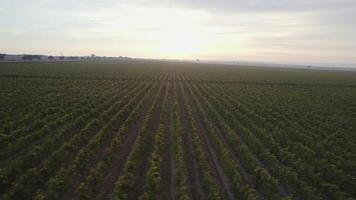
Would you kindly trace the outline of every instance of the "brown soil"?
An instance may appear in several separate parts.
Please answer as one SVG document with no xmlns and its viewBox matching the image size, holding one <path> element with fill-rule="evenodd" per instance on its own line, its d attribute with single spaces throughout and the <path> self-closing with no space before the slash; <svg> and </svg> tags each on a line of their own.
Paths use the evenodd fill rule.
<svg viewBox="0 0 356 200">
<path fill-rule="evenodd" d="M 230 184 L 218 160 L 216 153 L 211 144 L 209 138 L 207 138 L 207 135 L 206 130 L 198 114 L 192 111 L 192 115 L 196 123 L 197 132 L 199 136 L 199 138 L 202 143 L 203 149 L 207 158 L 208 161 L 214 173 L 216 179 L 220 185 L 221 189 L 224 193 L 225 199 L 235 199 L 233 194 L 231 190 L 230 189 Z M 187 95 L 190 105 L 194 105 L 191 95 Z"/>
<path fill-rule="evenodd" d="M 199 178 L 198 174 L 198 170 L 193 156 L 192 137 L 189 131 L 189 122 L 187 119 L 187 113 L 186 113 L 182 95 L 179 87 L 177 87 L 177 93 L 178 97 L 177 98 L 178 104 L 179 110 L 178 108 L 178 113 L 182 122 L 183 130 L 184 134 L 183 138 L 183 142 L 185 149 L 184 148 L 185 151 L 186 159 L 185 159 L 188 172 L 189 176 L 188 179 L 190 194 L 191 198 L 195 200 L 202 199 L 205 197 Z"/>
<path fill-rule="evenodd" d="M 171 116 L 172 111 L 173 113 L 174 92 L 173 83 L 170 78 L 169 82 L 168 91 L 167 101 L 168 105 L 167 115 L 165 116 L 164 117 L 165 128 L 164 139 L 165 145 L 164 143 L 163 161 L 161 175 L 162 173 L 162 186 L 161 184 L 162 192 L 162 199 L 174 199 L 175 195 L 174 196 L 175 190 L 175 171 L 174 173 L 175 167 L 174 158 L 173 156 L 174 152 L 172 151 L 171 144 L 173 143 L 173 139 Z M 172 70 L 171 73 L 172 75 Z"/>
<path fill-rule="evenodd" d="M 105 177 L 99 193 L 98 194 L 95 199 L 110 199 L 110 195 L 112 192 L 114 188 L 115 183 L 120 174 L 129 155 L 132 150 L 133 145 L 138 137 L 139 131 L 143 124 L 146 116 L 153 102 L 155 94 L 154 96 L 153 94 L 150 98 L 149 102 L 145 105 L 143 109 L 143 113 L 130 129 L 128 136 L 124 140 L 122 145 L 118 153 L 114 159 L 111 166 L 112 166 L 108 171 Z"/>
<path fill-rule="evenodd" d="M 157 106 L 153 114 L 153 120 L 148 129 L 149 134 L 150 133 L 151 137 L 147 144 L 144 144 L 149 147 L 151 149 L 146 151 L 142 154 L 143 162 L 139 167 L 139 168 L 138 172 L 136 176 L 137 178 L 135 182 L 133 191 L 135 191 L 135 192 L 128 194 L 128 199 L 137 200 L 139 196 L 142 192 L 144 188 L 145 180 L 145 178 L 144 178 L 149 167 L 149 157 L 151 154 L 153 149 L 154 143 L 154 133 L 158 130 L 160 121 L 162 106 L 163 100 L 165 97 L 165 91 L 167 88 L 165 85 L 162 90 L 158 100 L 157 101 Z"/>
<path fill-rule="evenodd" d="M 88 169 L 90 169 L 96 165 L 100 160 L 103 160 L 107 152 L 107 148 L 104 148 L 95 155 L 91 157 L 87 164 L 85 169 L 83 171 L 86 173 L 84 174 L 78 174 L 74 181 L 71 185 L 69 190 L 68 191 L 63 197 L 62 199 L 72 199 L 75 197 L 76 193 L 76 189 L 79 185 L 84 179 L 88 174 Z M 112 140 L 112 139 L 118 131 L 121 124 L 115 124 L 115 128 L 114 126 L 113 129 L 109 134 L 103 143 L 103 147 L 109 147 Z M 141 94 L 139 98 L 141 98 L 146 94 L 144 93 L 142 94 Z M 146 103 L 149 104 L 149 101 Z"/>
<path fill-rule="evenodd" d="M 253 177 L 249 175 L 245 168 L 244 168 L 242 163 L 237 159 L 236 160 L 240 168 L 241 168 L 241 173 L 244 177 L 246 181 L 250 184 L 251 184 L 255 185 L 255 181 Z M 290 196 L 292 192 L 291 191 L 288 187 L 278 182 L 277 184 L 280 195 L 281 194 L 284 196 Z M 251 150 L 250 152 L 251 154 L 258 164 L 269 172 L 271 171 L 269 167 L 264 164 Z M 240 137 L 241 143 L 245 145 L 247 148 L 251 148 L 250 147 L 246 145 L 243 139 L 243 138 Z M 222 137 L 224 137 L 220 134 L 222 133 L 218 134 Z M 298 198 L 294 196 L 294 198 L 300 199 Z M 237 158 L 237 157 L 235 154 L 234 156 Z"/>
</svg>

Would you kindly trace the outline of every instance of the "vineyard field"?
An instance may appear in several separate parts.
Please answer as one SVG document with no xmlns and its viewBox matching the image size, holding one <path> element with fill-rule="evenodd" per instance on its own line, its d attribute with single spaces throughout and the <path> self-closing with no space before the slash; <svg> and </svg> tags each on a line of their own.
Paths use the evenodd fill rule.
<svg viewBox="0 0 356 200">
<path fill-rule="evenodd" d="M 325 70 L 261 67 L 131 59 L 117 61 L 43 62 L 0 63 L 0 200 L 68 200 L 155 200 L 198 200 L 203 199 L 220 200 L 347 200 L 356 199 L 356 72 Z"/>
</svg>

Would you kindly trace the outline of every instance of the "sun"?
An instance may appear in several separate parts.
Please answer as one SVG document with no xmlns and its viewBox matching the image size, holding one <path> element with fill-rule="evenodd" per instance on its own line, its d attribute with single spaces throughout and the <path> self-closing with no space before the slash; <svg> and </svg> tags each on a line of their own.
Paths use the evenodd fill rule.
<svg viewBox="0 0 356 200">
<path fill-rule="evenodd" d="M 154 57 L 165 58 L 181 58 L 185 59 L 190 58 L 194 58 L 200 54 L 205 48 L 209 42 L 207 38 L 206 26 L 201 24 L 207 23 L 206 21 L 209 15 L 204 12 L 193 10 L 184 10 L 172 8 L 168 9 L 155 9 L 154 12 L 146 9 L 140 17 L 141 21 L 137 22 L 143 28 L 147 27 L 149 31 L 145 31 L 141 38 L 149 42 L 149 46 L 146 44 L 144 51 L 148 51 L 153 52 Z"/>
<path fill-rule="evenodd" d="M 178 55 L 180 56 L 187 55 L 195 54 L 199 52 L 201 44 L 200 45 L 200 40 L 196 33 L 189 31 L 182 31 L 179 30 L 175 31 L 171 31 L 161 39 L 161 52 L 164 52 L 165 54 Z"/>
</svg>

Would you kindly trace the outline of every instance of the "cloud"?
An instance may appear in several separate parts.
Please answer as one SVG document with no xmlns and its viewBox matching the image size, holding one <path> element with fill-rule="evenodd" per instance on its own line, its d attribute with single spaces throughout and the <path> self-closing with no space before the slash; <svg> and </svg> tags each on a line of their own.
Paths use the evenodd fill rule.
<svg viewBox="0 0 356 200">
<path fill-rule="evenodd" d="M 249 12 L 298 12 L 325 10 L 346 9 L 352 7 L 356 7 L 356 2 L 353 0 L 297 0 L 299 1 L 291 0 L 218 0 L 220 1 L 212 0 L 153 0 L 141 2 L 148 6 L 158 4 L 162 6 L 169 6 L 174 7 L 179 6 L 192 9 L 206 10 L 222 14 L 226 13 Z"/>
<path fill-rule="evenodd" d="M 297 1 L 287 0 L 196 0 L 135 0 L 129 1 L 107 0 L 64 0 L 60 1 L 48 0 L 13 0 L 11 1 L 0 1 L 0 34 L 1 52 L 8 49 L 29 52 L 39 49 L 53 53 L 57 51 L 72 53 L 91 53 L 117 55 L 123 54 L 146 57 L 195 58 L 201 56 L 205 58 L 221 58 L 228 59 L 241 58 L 273 60 L 283 59 L 300 60 L 325 59 L 335 61 L 349 60 L 356 63 L 356 57 L 352 55 L 356 50 L 356 0 L 301 0 Z"/>
</svg>

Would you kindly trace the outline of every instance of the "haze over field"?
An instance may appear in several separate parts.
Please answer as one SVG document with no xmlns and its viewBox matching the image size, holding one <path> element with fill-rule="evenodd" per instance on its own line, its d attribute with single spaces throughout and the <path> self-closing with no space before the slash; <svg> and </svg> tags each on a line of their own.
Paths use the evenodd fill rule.
<svg viewBox="0 0 356 200">
<path fill-rule="evenodd" d="M 280 200 L 356 200 L 356 0 L 92 0 L 0 0 L 0 200 Z"/>
<path fill-rule="evenodd" d="M 180 59 L 238 60 L 266 62 L 311 64 L 326 64 L 339 66 L 343 63 L 356 66 L 356 0 L 302 0 L 298 1 L 286 0 L 257 0 L 253 1 L 231 0 L 216 1 L 210 0 L 139 0 L 125 1 L 103 0 L 99 1 L 91 0 L 72 1 L 68 0 L 57 1 L 49 0 L 1 0 L 0 5 L 0 53 L 10 53 L 84 55 L 92 53 L 99 55 L 117 56 L 122 55 L 134 57 Z"/>
</svg>

